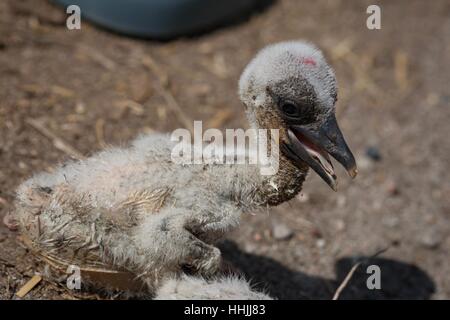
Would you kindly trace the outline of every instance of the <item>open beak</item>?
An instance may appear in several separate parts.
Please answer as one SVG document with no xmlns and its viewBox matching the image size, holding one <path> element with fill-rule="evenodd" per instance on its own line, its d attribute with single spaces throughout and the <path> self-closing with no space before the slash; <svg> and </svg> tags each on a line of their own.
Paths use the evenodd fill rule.
<svg viewBox="0 0 450 320">
<path fill-rule="evenodd" d="M 327 118 L 327 120 L 318 128 L 313 129 L 298 125 L 289 126 L 288 131 L 289 143 L 285 144 L 288 156 L 296 163 L 304 162 L 309 166 L 335 191 L 337 191 L 337 179 L 329 155 L 336 159 L 347 171 L 349 175 L 353 178 L 357 175 L 357 169 L 354 157 L 347 145 L 343 136 L 339 128 L 334 113 Z"/>
</svg>

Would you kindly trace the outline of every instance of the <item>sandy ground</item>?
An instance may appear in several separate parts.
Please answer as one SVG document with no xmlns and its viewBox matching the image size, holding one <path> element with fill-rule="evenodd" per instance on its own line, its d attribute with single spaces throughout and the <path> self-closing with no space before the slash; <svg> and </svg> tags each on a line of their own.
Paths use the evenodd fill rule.
<svg viewBox="0 0 450 320">
<path fill-rule="evenodd" d="M 376 298 L 450 299 L 450 222 L 449 147 L 450 97 L 450 1 L 375 1 L 382 9 L 382 30 L 370 31 L 365 27 L 366 7 L 374 1 L 279 1 L 247 21 L 203 36 L 163 43 L 130 39 L 103 31 L 83 21 L 81 31 L 67 31 L 63 11 L 44 0 L 23 1 L 3 0 L 0 4 L 0 218 L 11 208 L 16 186 L 34 172 L 48 169 L 77 152 L 88 155 L 108 144 L 123 144 L 141 132 L 168 131 L 184 126 L 185 121 L 203 120 L 208 127 L 233 128 L 246 126 L 243 110 L 236 94 L 237 81 L 244 66 L 259 48 L 277 41 L 291 39 L 307 39 L 321 47 L 336 71 L 339 84 L 338 120 L 357 158 L 361 174 L 352 182 L 339 168 L 340 190 L 335 194 L 316 175 L 311 174 L 304 186 L 304 192 L 297 199 L 270 211 L 244 217 L 241 225 L 222 246 L 224 255 L 258 285 L 276 297 L 292 299 L 330 299 L 339 284 L 358 258 L 370 256 L 382 248 L 390 248 L 376 259 L 369 259 L 353 277 L 341 297 L 351 299 Z M 0 298 L 9 299 L 42 266 L 16 243 L 16 234 L 0 226 Z M 55 299 L 81 297 L 44 281 L 27 295 L 27 299 Z M 381 269 L 381 290 L 367 290 L 366 264 L 377 264 Z M 34 127 L 36 121 L 74 150 L 65 150 Z M 181 104 L 185 118 L 175 112 L 165 98 L 161 86 Z"/>
</svg>

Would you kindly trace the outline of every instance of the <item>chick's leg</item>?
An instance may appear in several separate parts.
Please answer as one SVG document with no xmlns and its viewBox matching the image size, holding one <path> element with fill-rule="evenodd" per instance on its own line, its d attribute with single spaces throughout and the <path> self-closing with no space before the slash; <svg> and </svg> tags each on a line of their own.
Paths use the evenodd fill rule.
<svg viewBox="0 0 450 320">
<path fill-rule="evenodd" d="M 141 263 L 142 273 L 152 274 L 157 273 L 159 278 L 188 271 L 197 274 L 205 276 L 213 275 L 220 269 L 221 263 L 221 254 L 219 249 L 201 240 L 186 228 L 187 219 L 192 214 L 186 214 L 186 210 L 173 208 L 168 208 L 156 214 L 148 216 L 136 230 L 135 241 L 143 257 Z"/>
<path fill-rule="evenodd" d="M 224 237 L 224 235 L 238 225 L 240 220 L 241 212 L 233 203 L 226 202 L 222 202 L 215 206 L 210 207 L 205 210 L 200 210 L 187 216 L 185 224 L 185 228 L 189 230 L 199 238 L 210 244 L 213 244 Z"/>
</svg>

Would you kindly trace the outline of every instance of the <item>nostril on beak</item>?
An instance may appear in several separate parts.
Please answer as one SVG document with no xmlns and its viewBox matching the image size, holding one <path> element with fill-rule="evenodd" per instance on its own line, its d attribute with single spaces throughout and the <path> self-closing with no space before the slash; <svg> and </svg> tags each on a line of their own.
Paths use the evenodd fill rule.
<svg viewBox="0 0 450 320">
<path fill-rule="evenodd" d="M 330 134 L 326 134 L 326 135 L 330 141 L 332 141 L 334 143 L 338 142 L 337 141 L 337 135 L 334 133 Z"/>
</svg>

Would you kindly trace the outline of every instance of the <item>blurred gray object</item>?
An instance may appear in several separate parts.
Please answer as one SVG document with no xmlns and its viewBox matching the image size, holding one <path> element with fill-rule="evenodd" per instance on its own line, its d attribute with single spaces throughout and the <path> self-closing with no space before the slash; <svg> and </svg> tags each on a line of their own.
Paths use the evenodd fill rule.
<svg viewBox="0 0 450 320">
<path fill-rule="evenodd" d="M 103 27 L 122 34 L 138 37 L 159 39 L 163 40 L 192 35 L 208 31 L 216 27 L 245 18 L 253 11 L 261 7 L 267 6 L 273 0 L 53 0 L 58 4 L 66 6 L 77 5 L 81 8 L 81 16 Z"/>
</svg>

